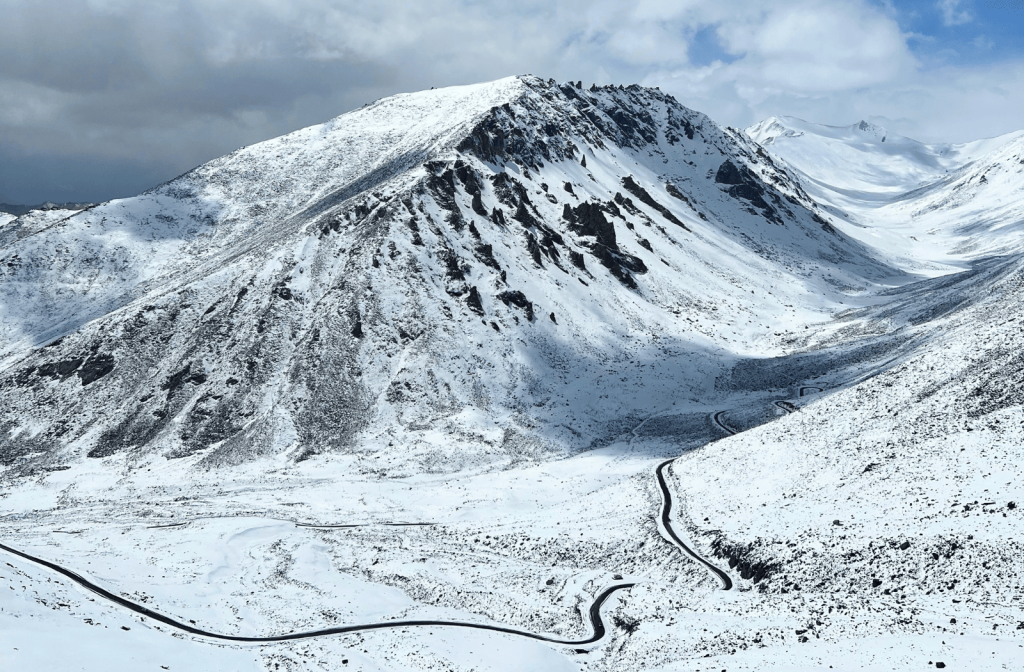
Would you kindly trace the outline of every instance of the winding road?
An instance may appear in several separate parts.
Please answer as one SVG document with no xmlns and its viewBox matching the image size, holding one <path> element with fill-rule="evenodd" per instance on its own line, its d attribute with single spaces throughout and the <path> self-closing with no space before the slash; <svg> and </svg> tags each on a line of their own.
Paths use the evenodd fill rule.
<svg viewBox="0 0 1024 672">
<path fill-rule="evenodd" d="M 677 458 L 673 458 L 662 463 L 656 468 L 657 481 L 661 492 L 663 504 L 661 514 L 661 522 L 670 542 L 678 547 L 695 560 L 703 565 L 718 577 L 717 578 L 722 582 L 724 590 L 730 590 L 734 585 L 728 574 L 711 563 L 695 552 L 681 540 L 674 530 L 671 523 L 672 497 L 664 473 L 665 469 L 671 465 Z"/>
<path fill-rule="evenodd" d="M 712 415 L 714 423 L 730 435 L 734 435 L 738 432 L 726 425 L 722 419 L 722 417 L 725 413 L 725 411 L 719 411 Z"/>
<path fill-rule="evenodd" d="M 469 622 L 426 620 L 388 621 L 369 624 L 344 626 L 262 637 L 228 635 L 205 630 L 153 610 L 109 591 L 69 569 L 2 544 L 0 550 L 58 573 L 79 586 L 118 606 L 185 633 L 214 640 L 244 643 L 274 643 L 377 630 L 413 627 L 450 627 L 492 631 L 564 646 L 583 646 L 599 642 L 608 632 L 601 615 L 601 607 L 615 592 L 633 587 L 634 583 L 619 583 L 607 587 L 597 595 L 591 604 L 588 613 L 592 631 L 591 637 L 581 640 L 565 640 L 503 626 Z M 673 458 L 658 465 L 655 472 L 662 499 L 662 508 L 660 518 L 662 530 L 668 541 L 705 567 L 721 581 L 724 590 L 733 589 L 733 581 L 728 574 L 698 554 L 685 543 L 673 529 L 671 517 L 673 505 L 672 495 L 664 472 L 677 458 Z M 718 411 L 712 415 L 714 423 L 729 435 L 735 435 L 737 431 L 726 425 L 723 419 L 725 411 Z M 300 527 L 324 529 L 361 527 L 364 525 L 313 525 L 288 521 Z M 395 526 L 407 526 L 431 525 L 434 523 L 389 523 Z M 188 523 L 173 523 L 151 527 L 179 527 Z M 820 388 L 800 387 L 801 397 L 809 389 L 821 390 Z M 776 405 L 788 412 L 793 411 L 776 401 Z"/>
<path fill-rule="evenodd" d="M 730 590 L 734 584 L 728 574 L 698 554 L 685 543 L 681 539 L 672 527 L 671 516 L 673 501 L 664 471 L 678 458 L 674 458 L 659 464 L 655 471 L 662 498 L 662 507 L 660 519 L 662 524 L 663 534 L 667 540 L 713 573 L 722 583 L 724 590 Z M 722 419 L 725 411 L 718 411 L 712 415 L 713 422 L 729 435 L 736 435 L 736 431 L 726 425 Z"/>
<path fill-rule="evenodd" d="M 583 646 L 599 642 L 607 632 L 600 610 L 609 597 L 617 591 L 631 588 L 635 583 L 622 583 L 609 586 L 596 596 L 589 609 L 589 618 L 593 632 L 591 636 L 582 640 L 566 640 L 501 626 L 467 622 L 426 620 L 388 621 L 370 624 L 345 626 L 263 637 L 252 637 L 221 634 L 201 629 L 160 613 L 108 591 L 76 573 L 59 565 L 0 544 L 0 550 L 49 569 L 71 580 L 76 584 L 121 607 L 183 632 L 214 640 L 244 643 L 273 643 L 368 631 L 409 627 L 451 627 L 482 630 L 504 633 L 554 644 L 570 646 Z"/>
</svg>

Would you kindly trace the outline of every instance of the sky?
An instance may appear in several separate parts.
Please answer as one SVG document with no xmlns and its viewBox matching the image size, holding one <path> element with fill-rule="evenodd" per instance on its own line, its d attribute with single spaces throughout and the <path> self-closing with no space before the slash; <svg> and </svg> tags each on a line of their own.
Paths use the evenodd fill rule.
<svg viewBox="0 0 1024 672">
<path fill-rule="evenodd" d="M 491 80 L 517 74 L 601 84 L 655 85 L 724 125 L 745 127 L 774 114 L 834 125 L 848 125 L 864 119 L 925 142 L 964 142 L 1024 128 L 1024 0 L 671 0 L 414 0 L 0 0 L 0 203 L 98 201 L 133 195 L 237 148 L 327 120 L 393 93 Z"/>
</svg>

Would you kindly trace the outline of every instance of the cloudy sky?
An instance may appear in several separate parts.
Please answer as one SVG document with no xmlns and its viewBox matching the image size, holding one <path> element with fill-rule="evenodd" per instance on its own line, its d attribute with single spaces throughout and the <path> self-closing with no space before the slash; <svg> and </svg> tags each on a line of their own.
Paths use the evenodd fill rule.
<svg viewBox="0 0 1024 672">
<path fill-rule="evenodd" d="M 102 200 L 136 193 L 238 147 L 328 119 L 380 97 L 404 91 L 489 80 L 521 72 L 588 83 L 656 85 L 723 124 L 743 127 L 775 113 L 838 125 L 866 119 L 924 141 L 964 141 L 1024 129 L 1024 0 L 588 0 L 370 0 L 0 0 L 0 203 Z"/>
</svg>

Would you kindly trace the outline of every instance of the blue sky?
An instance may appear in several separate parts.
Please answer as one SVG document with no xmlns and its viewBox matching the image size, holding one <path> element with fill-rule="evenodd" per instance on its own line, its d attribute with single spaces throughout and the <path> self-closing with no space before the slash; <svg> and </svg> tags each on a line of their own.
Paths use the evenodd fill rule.
<svg viewBox="0 0 1024 672">
<path fill-rule="evenodd" d="M 720 123 L 743 128 L 773 114 L 838 125 L 865 119 L 926 142 L 960 142 L 1024 129 L 1024 0 L 568 0 L 168 0 L 0 0 L 0 202 L 82 201 L 132 195 L 233 149 L 329 119 L 389 94 L 529 73 L 561 80 L 659 86 Z"/>
<path fill-rule="evenodd" d="M 907 42 L 912 52 L 926 67 L 947 64 L 973 65 L 989 63 L 1024 56 L 1024 0 L 964 0 L 960 2 L 876 1 L 872 4 L 881 12 L 893 18 L 907 37 Z M 732 63 L 737 57 L 725 51 L 717 37 L 715 25 L 705 25 L 694 31 L 690 40 L 690 59 L 695 64 L 706 65 L 716 60 Z"/>
<path fill-rule="evenodd" d="M 902 2 L 878 3 L 882 10 L 892 11 L 902 30 L 913 36 L 908 41 L 914 54 L 925 63 L 944 64 L 953 63 L 965 65 L 983 63 L 1024 56 L 1024 0 L 964 0 L 960 2 Z"/>
</svg>

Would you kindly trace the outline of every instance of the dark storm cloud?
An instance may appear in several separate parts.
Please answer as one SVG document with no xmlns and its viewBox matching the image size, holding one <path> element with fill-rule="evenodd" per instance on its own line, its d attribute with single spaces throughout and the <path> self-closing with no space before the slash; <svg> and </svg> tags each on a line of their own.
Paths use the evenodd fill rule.
<svg viewBox="0 0 1024 672">
<path fill-rule="evenodd" d="M 901 121 L 895 131 L 959 139 L 1016 129 L 1024 82 L 1018 62 L 997 62 L 970 68 L 922 67 L 911 46 L 922 37 L 902 30 L 896 6 L 867 0 L 723 1 L 673 0 L 584 0 L 542 1 L 405 0 L 165 0 L 150 2 L 122 0 L 0 0 L 0 201 L 91 200 L 130 195 L 238 147 L 325 120 L 388 94 L 526 73 L 588 82 L 655 84 L 723 123 L 746 125 L 770 114 L 792 114 L 832 124 L 880 115 Z M 963 118 L 981 119 L 965 132 Z"/>
</svg>

